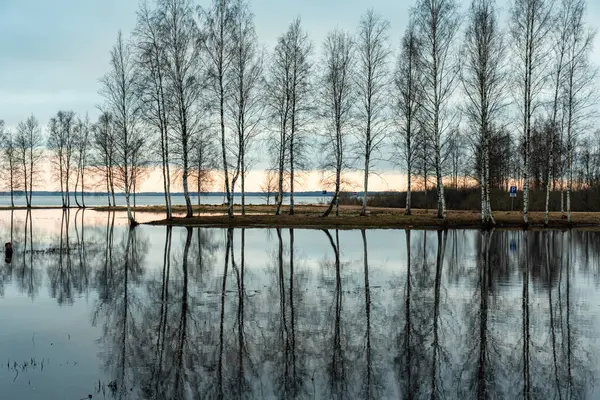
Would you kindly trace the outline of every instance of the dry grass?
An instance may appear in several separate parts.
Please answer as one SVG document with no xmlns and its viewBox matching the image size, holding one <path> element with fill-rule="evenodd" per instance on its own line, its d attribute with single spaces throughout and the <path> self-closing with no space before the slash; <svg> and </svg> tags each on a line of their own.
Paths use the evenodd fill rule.
<svg viewBox="0 0 600 400">
<path fill-rule="evenodd" d="M 403 209 L 381 208 L 371 208 L 368 216 L 359 217 L 360 207 L 354 206 L 340 206 L 340 216 L 321 217 L 327 206 L 307 205 L 296 206 L 294 216 L 287 215 L 288 207 L 282 207 L 282 215 L 274 215 L 274 206 L 252 205 L 246 207 L 247 216 L 235 215 L 233 219 L 225 215 L 226 210 L 224 206 L 202 206 L 194 208 L 195 213 L 213 214 L 222 213 L 224 215 L 202 215 L 189 218 L 175 218 L 171 221 L 160 220 L 149 223 L 154 225 L 202 226 L 211 227 L 273 227 L 354 229 L 365 228 L 482 228 L 480 213 L 476 211 L 449 211 L 447 221 L 437 219 L 435 210 L 413 210 L 413 215 L 406 216 Z M 495 212 L 496 227 L 513 228 L 525 228 L 521 212 L 503 212 Z M 600 213 L 573 213 L 571 227 L 582 227 L 600 229 Z M 551 213 L 547 228 L 562 229 L 570 228 L 565 217 L 560 213 Z M 529 228 L 543 228 L 544 212 L 531 212 L 529 218 Z M 164 212 L 164 207 L 143 207 L 136 210 L 144 212 Z M 178 207 L 173 211 L 180 212 L 185 211 L 185 207 Z M 236 214 L 241 212 L 240 207 L 235 207 Z"/>
</svg>

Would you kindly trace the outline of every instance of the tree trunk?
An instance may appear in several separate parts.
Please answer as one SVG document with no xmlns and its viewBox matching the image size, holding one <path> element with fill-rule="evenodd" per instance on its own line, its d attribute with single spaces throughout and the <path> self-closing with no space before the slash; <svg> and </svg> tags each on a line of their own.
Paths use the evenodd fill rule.
<svg viewBox="0 0 600 400">
<path fill-rule="evenodd" d="M 171 194 L 170 193 L 170 173 L 168 163 L 168 145 L 165 136 L 164 128 L 161 126 L 161 150 L 163 183 L 166 211 L 166 216 L 167 220 L 172 220 Z"/>
<path fill-rule="evenodd" d="M 10 193 L 11 203 L 11 207 L 14 208 L 14 172 L 12 164 L 12 162 L 11 161 L 10 172 Z"/>
<path fill-rule="evenodd" d="M 366 216 L 367 200 L 368 187 L 369 171 L 370 158 L 369 155 L 369 144 L 367 144 L 365 153 L 365 159 L 364 184 L 363 182 L 364 192 L 362 202 L 362 207 L 360 215 L 362 216 Z M 369 139 L 367 139 L 367 143 L 368 143 Z"/>
<path fill-rule="evenodd" d="M 186 218 L 191 218 L 193 215 L 193 211 L 189 194 L 188 181 L 188 177 L 187 168 L 184 167 L 183 176 L 183 185 L 186 208 L 187 213 L 186 214 Z"/>
<path fill-rule="evenodd" d="M 84 169 L 82 166 L 81 175 L 81 194 L 82 206 L 84 209 L 86 208 L 85 203 L 84 194 L 85 190 L 84 179 Z"/>
<path fill-rule="evenodd" d="M 294 161 L 293 138 L 293 131 L 290 140 L 290 188 L 289 211 L 289 215 L 294 215 L 294 183 L 295 175 Z"/>
<path fill-rule="evenodd" d="M 569 142 L 567 153 L 568 151 L 568 175 L 566 195 L 567 199 L 566 201 L 567 213 L 567 221 L 570 225 L 572 221 L 571 208 L 571 195 L 573 178 L 572 167 L 572 147 Z"/>
<path fill-rule="evenodd" d="M 551 138 L 549 158 L 548 169 L 546 188 L 545 209 L 544 226 L 548 227 L 549 213 L 549 205 L 550 195 L 551 183 L 553 178 L 552 171 L 553 162 L 554 142 L 554 133 L 552 130 L 551 134 Z M 552 128 L 554 130 L 554 124 Z"/>
<path fill-rule="evenodd" d="M 32 195 L 33 175 L 33 151 L 30 147 L 30 162 L 29 181 L 29 195 L 28 208 L 31 208 L 32 204 Z"/>
<path fill-rule="evenodd" d="M 241 171 L 241 212 L 244 217 L 245 213 L 245 150 L 244 150 L 241 155 L 241 167 L 240 165 Z"/>
<path fill-rule="evenodd" d="M 110 190 L 109 183 L 109 177 L 107 172 L 106 180 L 106 184 L 107 196 L 108 205 L 110 208 L 111 204 Z"/>
<path fill-rule="evenodd" d="M 410 214 L 411 216 L 411 188 L 412 170 L 411 161 L 409 160 L 407 164 L 407 185 L 406 204 L 405 215 L 409 216 Z"/>
<path fill-rule="evenodd" d="M 80 174 L 78 169 L 76 172 L 76 180 L 74 190 L 74 196 L 76 204 L 78 208 L 81 208 L 81 206 L 78 200 L 77 192 L 77 188 L 79 184 Z"/>
<path fill-rule="evenodd" d="M 136 225 L 137 225 L 133 215 L 132 210 L 130 203 L 130 194 L 128 188 L 125 193 L 125 197 L 127 209 L 127 215 L 130 228 Z"/>
<path fill-rule="evenodd" d="M 436 161 L 435 163 L 437 183 L 438 207 L 438 218 L 447 219 L 446 203 L 445 202 L 444 187 L 442 179 L 443 179 L 441 168 L 441 162 L 439 150 L 439 145 L 436 145 Z"/>
<path fill-rule="evenodd" d="M 279 177 L 278 188 L 278 194 L 276 200 L 276 210 L 275 214 L 280 216 L 282 202 L 283 200 L 283 168 L 282 161 L 280 161 Z"/>
<path fill-rule="evenodd" d="M 489 132 L 486 127 L 486 151 L 484 156 L 485 158 L 485 190 L 486 200 L 485 198 L 486 204 L 486 223 L 490 223 L 495 225 L 495 220 L 493 216 L 491 205 L 490 190 L 490 166 L 489 153 L 490 149 L 489 144 Z"/>
<path fill-rule="evenodd" d="M 481 208 L 481 221 L 484 226 L 486 222 L 486 212 L 487 208 L 485 192 L 485 173 L 484 168 L 485 170 L 484 162 L 482 162 L 482 165 L 480 177 L 480 186 L 481 194 L 480 192 Z M 481 158 L 485 157 L 483 153 Z"/>
<path fill-rule="evenodd" d="M 198 170 L 197 185 L 197 205 L 200 206 L 201 204 L 200 194 L 201 192 L 201 184 L 200 169 Z"/>
</svg>

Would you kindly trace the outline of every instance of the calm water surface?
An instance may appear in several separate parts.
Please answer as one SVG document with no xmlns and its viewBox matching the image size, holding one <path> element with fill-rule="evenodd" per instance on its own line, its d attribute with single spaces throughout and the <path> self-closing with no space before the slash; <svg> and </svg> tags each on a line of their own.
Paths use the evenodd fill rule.
<svg viewBox="0 0 600 400">
<path fill-rule="evenodd" d="M 32 197 L 32 204 L 35 207 L 52 206 L 62 206 L 62 199 L 60 195 L 34 195 Z M 165 202 L 164 196 L 158 195 L 138 195 L 135 200 L 136 205 L 141 206 L 147 206 L 159 205 L 164 206 Z M 331 196 L 296 196 L 295 200 L 295 204 L 323 204 L 331 201 Z M 102 195 L 88 195 L 85 196 L 85 205 L 89 207 L 108 206 L 108 200 L 106 194 Z M 224 203 L 224 196 L 210 195 L 201 196 L 201 204 L 208 205 L 219 205 Z M 246 204 L 259 205 L 266 204 L 266 197 L 258 195 L 246 195 L 245 200 Z M 183 195 L 172 195 L 172 205 L 185 205 L 185 199 Z M 0 206 L 7 207 L 11 205 L 11 199 L 9 195 L 0 195 Z M 15 206 L 26 207 L 26 198 L 23 196 L 15 196 L 14 199 Z M 117 206 L 126 206 L 126 201 L 125 196 L 121 194 L 116 194 L 115 201 Z M 241 195 L 235 193 L 234 198 L 234 204 L 241 204 Z M 198 200 L 197 195 L 191 194 L 190 198 L 193 205 L 198 204 Z M 70 195 L 70 204 L 75 207 L 77 203 L 74 195 Z M 283 204 L 289 204 L 289 197 L 284 195 Z M 274 204 L 274 196 L 271 196 L 270 203 Z M 81 197 L 79 196 L 79 201 L 81 204 Z M 133 197 L 131 201 L 133 204 Z"/>
<path fill-rule="evenodd" d="M 124 214 L 35 210 L 31 212 L 0 212 L 0 239 L 14 242 L 14 255 L 0 267 L 0 399 L 93 399 L 316 398 L 479 398 L 600 398 L 597 387 L 600 322 L 600 234 L 593 232 L 537 232 L 454 230 L 448 232 L 391 230 L 343 231 L 252 229 L 190 229 L 141 226 L 129 232 Z"/>
</svg>

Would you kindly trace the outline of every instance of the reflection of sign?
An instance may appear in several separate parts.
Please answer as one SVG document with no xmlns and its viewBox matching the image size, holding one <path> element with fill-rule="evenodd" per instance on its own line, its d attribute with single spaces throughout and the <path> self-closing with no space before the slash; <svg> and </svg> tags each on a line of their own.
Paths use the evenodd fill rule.
<svg viewBox="0 0 600 400">
<path fill-rule="evenodd" d="M 515 186 L 511 186 L 509 192 L 510 197 L 517 197 L 517 187 Z"/>
<path fill-rule="evenodd" d="M 510 243 L 510 251 L 512 252 L 516 252 L 517 247 L 516 242 L 513 238 Z"/>
<path fill-rule="evenodd" d="M 327 193 L 327 191 L 326 190 L 322 190 L 322 195 L 326 195 Z"/>
</svg>

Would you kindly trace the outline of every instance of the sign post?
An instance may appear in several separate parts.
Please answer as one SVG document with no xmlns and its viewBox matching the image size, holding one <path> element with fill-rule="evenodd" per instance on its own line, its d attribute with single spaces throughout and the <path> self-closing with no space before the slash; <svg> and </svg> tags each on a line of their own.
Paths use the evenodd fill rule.
<svg viewBox="0 0 600 400">
<path fill-rule="evenodd" d="M 515 186 L 511 186 L 509 192 L 509 194 L 511 198 L 511 212 L 513 211 L 514 199 L 516 196 L 517 198 L 517 187 Z"/>
</svg>

